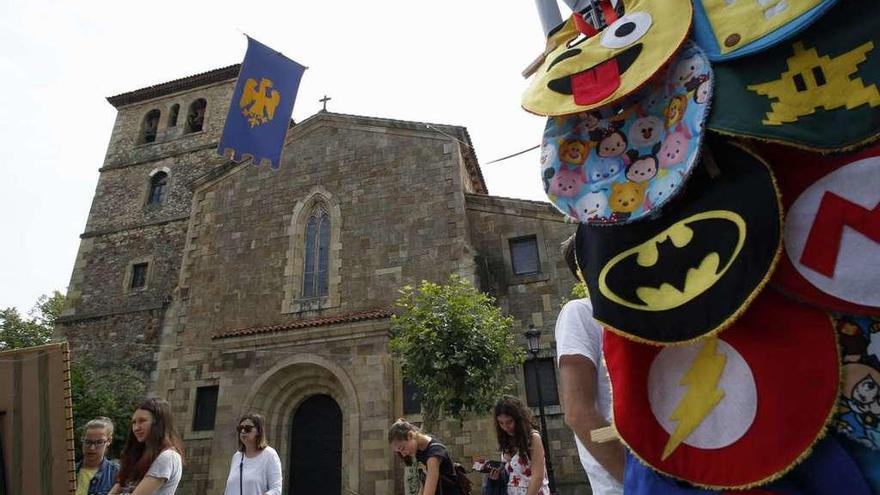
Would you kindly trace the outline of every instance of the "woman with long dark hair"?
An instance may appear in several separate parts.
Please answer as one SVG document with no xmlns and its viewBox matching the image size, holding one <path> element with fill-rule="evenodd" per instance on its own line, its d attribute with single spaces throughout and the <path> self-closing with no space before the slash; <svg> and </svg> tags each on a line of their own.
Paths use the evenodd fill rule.
<svg viewBox="0 0 880 495">
<path fill-rule="evenodd" d="M 183 462 L 183 446 L 179 435 L 175 429 L 169 403 L 161 399 L 146 399 L 132 415 L 131 426 L 120 460 L 120 467 L 116 485 L 111 489 L 110 494 L 154 495 L 173 495 L 181 478 Z"/>
<path fill-rule="evenodd" d="M 455 470 L 453 461 L 446 447 L 441 443 L 424 432 L 416 426 L 401 418 L 394 423 L 389 430 L 388 438 L 393 452 L 399 456 L 408 466 L 417 461 L 419 468 L 419 476 L 422 486 L 418 495 L 461 495 L 458 480 L 458 475 Z"/>
<path fill-rule="evenodd" d="M 505 464 L 504 468 L 509 475 L 507 490 L 507 495 L 550 495 L 548 478 L 546 474 L 545 455 L 539 430 L 530 410 L 518 398 L 504 394 L 494 407 L 494 417 L 496 421 L 496 434 Z"/>
<path fill-rule="evenodd" d="M 277 452 L 268 445 L 265 435 L 263 418 L 258 414 L 253 413 L 243 415 L 239 420 L 236 430 L 238 435 L 238 450 L 233 456 L 225 491 L 225 495 L 281 495 L 283 483 L 281 462 Z"/>
</svg>

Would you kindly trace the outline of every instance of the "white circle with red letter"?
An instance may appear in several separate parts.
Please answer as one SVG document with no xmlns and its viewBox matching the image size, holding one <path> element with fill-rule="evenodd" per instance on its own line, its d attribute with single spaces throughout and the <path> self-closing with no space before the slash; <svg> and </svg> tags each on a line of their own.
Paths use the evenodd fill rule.
<svg viewBox="0 0 880 495">
<path fill-rule="evenodd" d="M 802 192 L 789 209 L 785 221 L 784 241 L 787 255 L 798 273 L 821 291 L 848 302 L 880 308 L 880 291 L 877 284 L 880 279 L 880 157 L 868 157 L 841 167 L 819 179 Z"/>
</svg>

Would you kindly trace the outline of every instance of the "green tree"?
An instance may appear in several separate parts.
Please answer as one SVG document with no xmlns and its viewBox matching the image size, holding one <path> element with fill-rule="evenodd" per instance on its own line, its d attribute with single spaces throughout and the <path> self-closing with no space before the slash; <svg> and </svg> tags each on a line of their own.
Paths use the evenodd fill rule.
<svg viewBox="0 0 880 495">
<path fill-rule="evenodd" d="M 125 364 L 119 364 L 110 369 L 96 367 L 88 356 L 84 355 L 75 360 L 71 366 L 71 390 L 76 440 L 82 437 L 84 425 L 90 420 L 100 416 L 108 417 L 115 423 L 113 442 L 106 452 L 109 458 L 118 458 L 126 439 L 132 414 L 145 394 L 146 388 L 143 373 Z M 81 444 L 76 441 L 76 458 L 81 458 Z"/>
<path fill-rule="evenodd" d="M 60 316 L 64 301 L 64 295 L 58 291 L 54 291 L 51 296 L 43 295 L 39 297 L 35 305 L 28 313 L 28 318 L 21 317 L 16 307 L 8 307 L 0 311 L 0 351 L 3 351 L 42 345 L 49 343 L 53 334 L 55 320 Z"/>
<path fill-rule="evenodd" d="M 400 311 L 392 317 L 392 331 L 391 348 L 401 365 L 403 375 L 415 384 L 421 392 L 424 422 L 429 430 L 442 413 L 462 421 L 470 413 L 484 414 L 491 408 L 498 396 L 508 389 L 509 370 L 513 366 L 521 363 L 524 355 L 510 331 L 513 318 L 502 314 L 492 298 L 478 291 L 466 280 L 453 274 L 445 285 L 441 285 L 423 280 L 417 289 L 410 286 L 404 287 L 396 304 Z"/>
<path fill-rule="evenodd" d="M 143 373 L 124 364 L 120 364 L 110 369 L 97 368 L 88 356 L 75 356 L 70 369 L 72 403 L 77 439 L 79 439 L 86 422 L 99 416 L 109 417 L 115 424 L 114 440 L 108 451 L 109 457 L 118 457 L 127 435 L 131 415 L 144 395 L 146 388 Z M 64 304 L 64 295 L 58 291 L 54 291 L 51 296 L 41 295 L 25 319 L 14 306 L 0 310 L 0 351 L 42 345 L 50 342 L 54 331 L 55 322 L 60 315 Z M 77 440 L 76 445 L 77 458 L 81 458 L 81 445 Z"/>
</svg>

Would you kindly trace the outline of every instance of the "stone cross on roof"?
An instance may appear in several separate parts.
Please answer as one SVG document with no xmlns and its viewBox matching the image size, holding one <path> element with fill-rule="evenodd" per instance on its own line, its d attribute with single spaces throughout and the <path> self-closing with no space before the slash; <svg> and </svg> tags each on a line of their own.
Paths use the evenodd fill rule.
<svg viewBox="0 0 880 495">
<path fill-rule="evenodd" d="M 325 95 L 324 96 L 324 97 L 318 100 L 319 101 L 323 103 L 323 107 L 322 111 L 326 111 L 326 107 L 327 101 L 333 99 Z"/>
</svg>

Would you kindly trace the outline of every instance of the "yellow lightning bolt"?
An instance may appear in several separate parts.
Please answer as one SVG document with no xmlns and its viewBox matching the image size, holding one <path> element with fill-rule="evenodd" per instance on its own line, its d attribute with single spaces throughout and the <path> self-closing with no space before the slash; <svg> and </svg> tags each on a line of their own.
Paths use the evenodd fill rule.
<svg viewBox="0 0 880 495">
<path fill-rule="evenodd" d="M 684 375 L 680 381 L 680 385 L 689 386 L 687 391 L 669 418 L 672 421 L 677 421 L 678 425 L 670 437 L 663 451 L 662 460 L 666 459 L 700 424 L 724 397 L 724 391 L 717 387 L 726 363 L 726 354 L 716 354 L 718 339 L 714 337 L 710 337 L 699 351 L 690 368 Z"/>
</svg>

